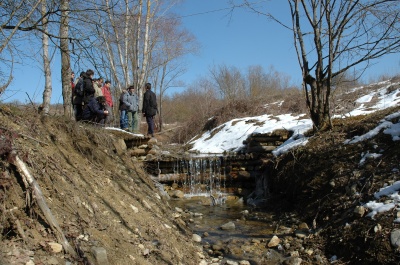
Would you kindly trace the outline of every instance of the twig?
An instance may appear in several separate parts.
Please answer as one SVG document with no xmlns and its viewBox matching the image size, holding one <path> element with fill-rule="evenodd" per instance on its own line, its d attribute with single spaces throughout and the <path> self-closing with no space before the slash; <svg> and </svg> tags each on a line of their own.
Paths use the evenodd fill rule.
<svg viewBox="0 0 400 265">
<path fill-rule="evenodd" d="M 23 161 L 22 161 L 14 150 L 9 154 L 10 162 L 15 165 L 20 173 L 22 177 L 26 179 L 32 189 L 34 196 L 33 196 L 36 200 L 46 219 L 48 223 L 52 228 L 58 240 L 63 246 L 66 252 L 73 256 L 74 258 L 78 257 L 75 251 L 68 242 L 57 221 L 53 215 L 47 204 L 40 188 L 36 180 L 31 174 Z"/>
</svg>

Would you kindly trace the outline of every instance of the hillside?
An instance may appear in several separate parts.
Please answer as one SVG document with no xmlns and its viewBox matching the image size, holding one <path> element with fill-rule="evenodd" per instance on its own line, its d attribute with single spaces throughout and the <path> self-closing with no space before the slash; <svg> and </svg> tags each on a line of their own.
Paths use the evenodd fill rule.
<svg viewBox="0 0 400 265">
<path fill-rule="evenodd" d="M 182 220 L 172 217 L 173 212 L 167 201 L 159 195 L 152 182 L 143 171 L 138 161 L 127 154 L 116 154 L 114 144 L 119 138 L 105 130 L 66 120 L 62 117 L 40 117 L 33 108 L 17 109 L 0 106 L 0 153 L 2 157 L 0 164 L 1 171 L 0 180 L 0 230 L 1 234 L 0 249 L 0 264 L 96 264 L 93 253 L 106 253 L 109 264 L 185 264 L 188 259 L 198 264 L 197 250 L 191 241 L 191 234 Z M 15 151 L 35 178 L 52 213 L 69 243 L 77 254 L 76 258 L 60 251 L 55 230 L 49 223 L 32 194 L 31 188 L 27 188 L 21 175 L 13 164 L 10 155 L 11 149 Z"/>
<path fill-rule="evenodd" d="M 141 161 L 117 147 L 121 136 L 111 131 L 67 120 L 60 116 L 41 117 L 31 105 L 20 108 L 0 105 L 0 168 L 0 229 L 1 233 L 0 250 L 0 264 L 187 264 L 212 264 L 212 256 L 203 251 L 203 245 L 194 242 L 188 224 L 190 220 L 177 214 L 144 171 Z M 379 110 L 373 108 L 382 95 L 398 95 L 399 83 L 394 87 L 386 87 L 385 93 L 376 93 L 382 87 L 372 86 L 363 91 L 354 89 L 342 101 L 343 114 L 362 106 L 371 112 L 367 114 L 334 119 L 334 130 L 313 134 L 302 132 L 308 141 L 272 159 L 270 154 L 262 169 L 267 177 L 269 198 L 261 210 L 273 213 L 276 231 L 287 231 L 292 228 L 297 229 L 300 221 L 308 224 L 305 238 L 297 238 L 294 233 L 283 232 L 277 236 L 283 241 L 279 248 L 269 248 L 265 243 L 254 243 L 249 239 L 252 248 L 258 248 L 257 256 L 251 257 L 252 264 L 278 264 L 268 261 L 270 250 L 275 250 L 285 257 L 300 257 L 303 264 L 400 264 L 400 220 L 398 191 L 400 187 L 399 178 L 400 144 L 394 136 L 386 133 L 379 125 L 384 121 L 389 122 L 395 127 L 400 123 L 400 107 L 385 100 L 388 107 Z M 52 226 L 24 179 L 23 174 L 16 165 L 13 154 L 17 154 L 37 182 L 48 206 L 73 250 L 65 253 L 58 244 L 60 235 L 56 227 Z M 385 210 L 371 207 L 370 202 L 387 206 Z M 391 193 L 376 194 L 384 187 L 391 187 Z M 375 93 L 368 102 L 357 99 L 366 97 L 368 93 Z M 106 253 L 108 263 L 101 263 L 101 253 Z M 261 122 L 251 119 L 258 127 Z M 361 139 L 351 144 L 350 139 Z M 233 133 L 235 139 L 241 139 L 237 134 Z M 289 264 L 298 264 L 296 259 Z"/>
</svg>

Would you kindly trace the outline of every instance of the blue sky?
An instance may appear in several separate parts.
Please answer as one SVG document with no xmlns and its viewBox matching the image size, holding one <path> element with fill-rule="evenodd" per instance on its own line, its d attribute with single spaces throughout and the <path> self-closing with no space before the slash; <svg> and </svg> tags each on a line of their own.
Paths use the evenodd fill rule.
<svg viewBox="0 0 400 265">
<path fill-rule="evenodd" d="M 176 15 L 181 17 L 184 26 L 194 35 L 201 46 L 199 54 L 187 56 L 188 70 L 180 79 L 189 84 L 202 76 L 208 76 L 210 67 L 221 65 L 234 66 L 241 70 L 246 70 L 248 66 L 261 65 L 266 72 L 272 66 L 277 71 L 291 77 L 291 82 L 296 85 L 301 85 L 301 73 L 297 61 L 290 32 L 272 21 L 267 20 L 264 16 L 258 15 L 242 8 L 237 8 L 231 14 L 227 0 L 186 0 L 172 10 Z M 0 99 L 6 101 L 18 100 L 24 103 L 29 102 L 27 95 L 35 102 L 41 102 L 44 83 L 42 73 L 37 64 L 31 62 L 26 65 L 17 65 L 14 72 L 15 79 L 6 92 Z M 376 65 L 369 70 L 364 77 L 365 80 L 374 79 L 385 73 L 391 76 L 399 72 L 400 54 L 385 57 Z M 60 70 L 58 64 L 60 55 L 56 55 L 53 65 L 53 88 L 52 103 L 62 103 Z M 271 11 L 281 19 L 289 19 L 287 1 L 271 1 L 268 5 Z M 180 92 L 183 88 L 176 90 L 168 90 L 168 92 Z"/>
</svg>

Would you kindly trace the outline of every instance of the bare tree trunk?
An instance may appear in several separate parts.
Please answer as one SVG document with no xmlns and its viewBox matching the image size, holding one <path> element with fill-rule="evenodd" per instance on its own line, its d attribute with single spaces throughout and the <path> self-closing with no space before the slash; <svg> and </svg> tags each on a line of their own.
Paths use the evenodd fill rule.
<svg viewBox="0 0 400 265">
<path fill-rule="evenodd" d="M 51 74 L 49 54 L 49 38 L 47 34 L 46 34 L 48 30 L 48 19 L 45 15 L 47 11 L 46 2 L 46 0 L 42 0 L 41 13 L 43 17 L 43 27 L 42 40 L 43 58 L 43 62 L 45 78 L 45 87 L 43 93 L 43 101 L 42 105 L 43 109 L 43 114 L 47 115 L 49 113 L 50 105 L 50 101 L 52 93 L 52 87 Z"/>
<path fill-rule="evenodd" d="M 62 89 L 64 113 L 64 117 L 65 116 L 69 118 L 72 118 L 71 105 L 71 96 L 72 92 L 71 85 L 71 74 L 70 65 L 69 42 L 69 0 L 61 0 L 61 13 L 60 34 L 60 38 L 61 60 L 62 65 L 61 67 Z"/>
</svg>

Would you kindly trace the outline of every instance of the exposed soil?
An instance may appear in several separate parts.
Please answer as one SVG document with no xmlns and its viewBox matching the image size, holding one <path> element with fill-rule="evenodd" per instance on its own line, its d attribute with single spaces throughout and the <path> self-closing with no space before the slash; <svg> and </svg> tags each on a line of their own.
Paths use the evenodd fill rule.
<svg viewBox="0 0 400 265">
<path fill-rule="evenodd" d="M 0 110 L 0 153 L 2 157 L 0 164 L 0 207 L 1 217 L 0 221 L 1 243 L 0 264 L 28 264 L 29 259 L 34 257 L 34 264 L 64 264 L 69 261 L 73 264 L 97 264 L 92 253 L 92 247 L 103 247 L 107 252 L 109 264 L 191 264 L 198 264 L 197 251 L 191 240 L 191 234 L 182 220 L 173 218 L 171 209 L 167 201 L 159 195 L 152 182 L 143 171 L 140 162 L 127 155 L 117 155 L 113 144 L 118 138 L 106 131 L 92 126 L 66 120 L 62 117 L 41 117 L 32 109 L 20 110 L 2 106 Z M 47 203 L 69 242 L 77 253 L 77 258 L 63 252 L 55 253 L 50 248 L 49 243 L 57 241 L 54 231 L 35 202 L 30 188 L 26 188 L 21 176 L 9 161 L 9 152 L 14 149 L 38 182 Z"/>
<path fill-rule="evenodd" d="M 0 264 L 27 264 L 33 258 L 34 264 L 97 264 L 91 250 L 95 247 L 105 248 L 109 264 L 199 264 L 200 245 L 192 241 L 192 235 L 185 221 L 175 215 L 166 198 L 162 197 L 144 171 L 142 163 L 127 153 L 117 155 L 115 144 L 120 137 L 110 132 L 90 125 L 73 122 L 58 116 L 40 117 L 33 108 L 12 109 L 8 106 L 0 106 L 0 213 L 1 250 Z M 303 246 L 318 250 L 327 257 L 336 255 L 340 258 L 335 264 L 398 264 L 400 260 L 399 250 L 392 247 L 389 239 L 391 231 L 400 226 L 394 222 L 396 211 L 379 214 L 374 219 L 354 215 L 354 208 L 374 198 L 373 194 L 383 186 L 399 179 L 399 173 L 392 170 L 399 167 L 400 142 L 392 142 L 391 136 L 382 134 L 370 140 L 355 145 L 343 145 L 344 140 L 364 133 L 375 127 L 384 116 L 397 110 L 391 109 L 363 117 L 337 121 L 332 131 L 318 134 L 311 138 L 307 146 L 294 150 L 273 163 L 266 164 L 269 174 L 270 197 L 266 209 L 282 219 L 295 215 L 306 222 L 313 231 L 313 235 L 303 241 Z M 33 197 L 31 189 L 26 187 L 22 177 L 10 159 L 10 150 L 15 150 L 37 181 L 48 205 L 69 242 L 77 253 L 75 257 L 69 253 L 52 251 L 50 242 L 58 242 L 56 234 Z M 383 156 L 359 166 L 362 151 L 384 150 Z M 314 256 L 299 252 L 304 264 L 316 264 Z M 257 244 L 260 255 L 265 255 L 265 244 Z M 379 224 L 381 228 L 375 232 L 374 228 Z"/>
<path fill-rule="evenodd" d="M 390 233 L 400 225 L 393 222 L 398 217 L 396 209 L 376 215 L 374 219 L 364 216 L 360 216 L 354 213 L 355 208 L 375 199 L 374 194 L 387 185 L 399 180 L 400 152 L 400 142 L 392 140 L 392 136 L 381 133 L 376 137 L 354 144 L 344 144 L 345 140 L 366 133 L 376 127 L 385 116 L 397 111 L 399 107 L 378 112 L 371 115 L 352 118 L 344 120 L 335 120 L 333 130 L 318 134 L 311 138 L 307 145 L 283 156 L 270 167 L 269 184 L 272 196 L 268 204 L 281 213 L 290 212 L 295 212 L 299 218 L 305 221 L 318 232 L 318 236 L 307 239 L 304 245 L 320 249 L 328 258 L 335 255 L 341 258 L 338 262 L 345 264 L 400 264 L 400 250 L 390 245 Z M 367 152 L 383 154 L 380 158 L 367 160 L 364 164 L 360 165 L 362 154 Z M 303 255 L 303 261 L 314 262 L 310 256 Z M 388 197 L 382 197 L 381 202 L 386 201 Z"/>
</svg>

